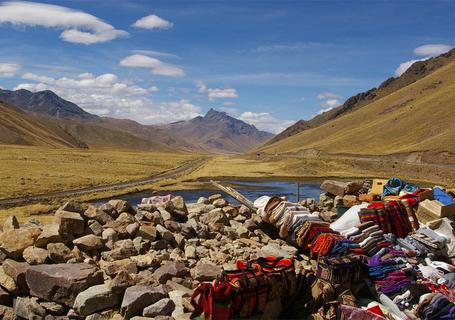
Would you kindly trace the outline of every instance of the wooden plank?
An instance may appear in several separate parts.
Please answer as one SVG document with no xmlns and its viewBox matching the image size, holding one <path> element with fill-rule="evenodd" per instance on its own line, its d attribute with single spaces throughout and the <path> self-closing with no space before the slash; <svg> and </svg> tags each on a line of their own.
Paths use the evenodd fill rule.
<svg viewBox="0 0 455 320">
<path fill-rule="evenodd" d="M 233 188 L 226 186 L 221 185 L 220 183 L 212 180 L 210 182 L 217 188 L 233 197 L 235 199 L 242 204 L 246 206 L 251 210 L 255 211 L 256 213 L 256 209 L 251 201 L 236 190 Z"/>
</svg>

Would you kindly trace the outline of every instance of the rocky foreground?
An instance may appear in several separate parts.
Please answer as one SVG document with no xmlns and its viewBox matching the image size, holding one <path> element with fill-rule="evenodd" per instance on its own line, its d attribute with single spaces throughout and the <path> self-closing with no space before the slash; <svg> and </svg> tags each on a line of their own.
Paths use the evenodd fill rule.
<svg viewBox="0 0 455 320">
<path fill-rule="evenodd" d="M 200 282 L 213 280 L 221 271 L 222 266 L 226 269 L 235 268 L 236 259 L 247 259 L 268 255 L 296 257 L 298 250 L 273 235 L 261 222 L 261 218 L 246 207 L 230 205 L 221 195 L 214 195 L 208 198 L 200 198 L 198 203 L 186 205 L 182 197 L 176 197 L 160 206 L 140 205 L 136 210 L 127 202 L 120 200 L 112 200 L 103 205 L 84 208 L 79 204 L 71 202 L 66 203 L 55 212 L 54 223 L 45 225 L 35 220 L 20 226 L 14 216 L 8 218 L 0 235 L 0 263 L 0 319 L 189 319 L 193 307 L 189 304 L 192 291 Z M 318 210 L 314 200 L 304 202 L 312 212 Z"/>
</svg>

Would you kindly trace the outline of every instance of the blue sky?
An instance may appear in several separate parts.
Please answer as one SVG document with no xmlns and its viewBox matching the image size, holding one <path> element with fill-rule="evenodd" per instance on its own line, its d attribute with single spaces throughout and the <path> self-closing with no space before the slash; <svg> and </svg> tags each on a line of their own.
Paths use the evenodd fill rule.
<svg viewBox="0 0 455 320">
<path fill-rule="evenodd" d="M 426 59 L 448 50 L 455 45 L 455 1 L 169 1 L 90 1 L 0 2 L 0 87 L 7 89 L 25 88 L 33 91 L 51 89 L 92 113 L 120 118 L 130 118 L 142 123 L 163 123 L 192 118 L 214 107 L 271 132 L 278 132 L 299 119 L 308 119 L 320 112 L 336 106 L 352 95 L 376 86 L 389 77 L 401 73 L 415 60 Z"/>
</svg>

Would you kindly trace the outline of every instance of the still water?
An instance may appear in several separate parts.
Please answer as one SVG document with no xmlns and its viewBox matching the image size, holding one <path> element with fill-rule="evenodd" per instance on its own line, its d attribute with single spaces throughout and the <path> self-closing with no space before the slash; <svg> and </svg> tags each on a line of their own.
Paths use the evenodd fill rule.
<svg viewBox="0 0 455 320">
<path fill-rule="evenodd" d="M 273 196 L 274 195 L 285 196 L 291 201 L 296 201 L 297 197 L 297 184 L 293 181 L 223 181 L 220 183 L 228 183 L 236 185 L 236 190 L 241 193 L 252 201 L 263 195 Z M 237 201 L 228 195 L 218 191 L 212 190 L 189 190 L 187 191 L 176 191 L 168 192 L 164 191 L 153 194 L 149 191 L 133 193 L 117 197 L 116 198 L 128 201 L 131 205 L 136 205 L 140 203 L 142 199 L 154 195 L 164 195 L 170 193 L 176 196 L 182 196 L 187 203 L 196 202 L 199 197 L 207 197 L 215 193 L 220 193 L 231 203 L 237 203 Z M 300 182 L 300 199 L 311 198 L 319 199 L 321 192 L 319 183 L 311 182 Z M 102 203 L 105 201 L 97 201 L 97 203 Z"/>
</svg>

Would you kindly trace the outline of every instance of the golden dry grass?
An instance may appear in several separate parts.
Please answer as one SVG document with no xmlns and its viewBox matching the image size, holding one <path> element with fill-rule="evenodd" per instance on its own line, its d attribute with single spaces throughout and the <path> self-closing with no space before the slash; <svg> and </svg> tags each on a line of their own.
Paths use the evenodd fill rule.
<svg viewBox="0 0 455 320">
<path fill-rule="evenodd" d="M 0 145 L 0 199 L 52 192 L 126 181 L 145 177 L 174 168 L 189 160 L 195 159 L 197 155 L 179 153 L 175 154 L 157 152 L 135 151 L 121 151 L 102 149 L 92 150 L 63 148 L 59 149 L 52 148 Z"/>
</svg>

